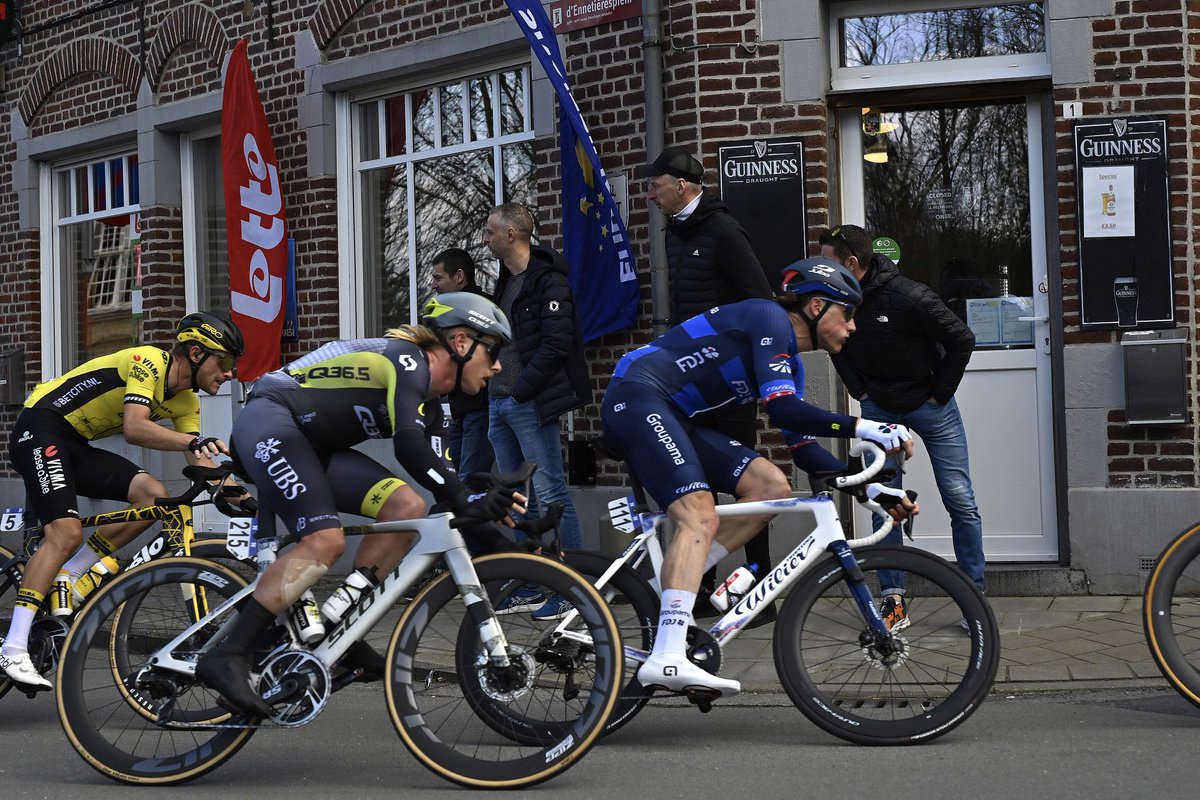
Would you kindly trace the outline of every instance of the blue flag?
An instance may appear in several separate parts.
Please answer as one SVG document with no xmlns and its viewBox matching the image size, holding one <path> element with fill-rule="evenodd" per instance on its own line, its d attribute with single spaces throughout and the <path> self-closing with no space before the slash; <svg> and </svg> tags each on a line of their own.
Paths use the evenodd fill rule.
<svg viewBox="0 0 1200 800">
<path fill-rule="evenodd" d="M 632 326 L 636 320 L 640 289 L 625 226 L 611 192 L 593 143 L 567 82 L 565 69 L 551 25 L 539 0 L 505 0 L 559 96 L 564 255 L 570 267 L 570 284 L 582 326 L 584 341 L 590 341 L 611 332 Z"/>
</svg>

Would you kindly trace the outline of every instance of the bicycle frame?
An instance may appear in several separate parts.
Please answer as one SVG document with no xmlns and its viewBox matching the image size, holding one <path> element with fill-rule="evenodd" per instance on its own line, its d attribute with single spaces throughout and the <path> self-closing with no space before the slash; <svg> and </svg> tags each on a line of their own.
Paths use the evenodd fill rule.
<svg viewBox="0 0 1200 800">
<path fill-rule="evenodd" d="M 853 576 L 857 568 L 851 549 L 877 543 L 887 535 L 891 527 L 888 523 L 871 536 L 851 543 L 843 537 L 841 523 L 831 496 L 821 496 L 720 505 L 716 507 L 717 517 L 754 516 L 805 513 L 815 517 L 816 529 L 801 541 L 771 572 L 759 579 L 743 597 L 707 630 L 721 647 L 736 637 L 745 626 L 802 576 L 823 553 L 831 552 L 839 557 L 846 572 Z M 624 565 L 636 567 L 649 557 L 654 574 L 651 586 L 661 595 L 660 579 L 663 555 L 657 532 L 668 516 L 660 512 L 634 513 L 635 497 L 629 496 L 610 503 L 610 511 L 617 526 L 627 532 L 637 531 L 632 542 L 594 584 L 601 593 L 616 572 Z M 851 582 L 854 598 L 874 633 L 887 637 L 888 629 L 869 590 L 861 579 Z M 641 663 L 651 654 L 626 643 L 624 647 L 626 658 Z M 569 614 L 559 625 L 560 633 L 573 620 Z"/>
<path fill-rule="evenodd" d="M 402 597 L 409 587 L 417 583 L 434 565 L 440 556 L 445 559 L 449 573 L 459 587 L 472 620 L 479 630 L 493 664 L 500 667 L 508 667 L 507 641 L 495 621 L 494 612 L 479 584 L 479 580 L 462 534 L 448 525 L 453 515 L 445 511 L 426 518 L 345 527 L 345 535 L 415 531 L 418 535 L 408 553 L 369 593 L 365 593 L 353 609 L 310 652 L 327 667 L 334 665 L 352 644 L 365 636 Z M 226 600 L 160 649 L 150 661 L 155 667 L 189 675 L 195 672 L 195 661 L 176 658 L 172 652 L 195 631 L 226 612 L 255 589 L 261 576 Z M 225 622 L 212 638 L 218 640 L 232 623 L 232 619 Z M 262 536 L 260 542 L 273 537 Z"/>
</svg>

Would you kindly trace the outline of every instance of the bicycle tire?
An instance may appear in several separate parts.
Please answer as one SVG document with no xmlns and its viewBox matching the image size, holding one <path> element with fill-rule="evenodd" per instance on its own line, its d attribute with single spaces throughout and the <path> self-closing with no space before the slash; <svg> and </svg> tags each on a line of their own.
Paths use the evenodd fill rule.
<svg viewBox="0 0 1200 800">
<path fill-rule="evenodd" d="M 406 607 L 392 635 L 386 657 L 390 667 L 385 686 L 387 706 L 399 736 L 421 764 L 442 777 L 462 786 L 493 789 L 531 786 L 554 777 L 575 764 L 598 739 L 618 698 L 623 660 L 618 628 L 606 604 L 587 580 L 561 563 L 533 554 L 506 553 L 482 557 L 474 561 L 481 583 L 497 599 L 529 581 L 563 595 L 579 613 L 580 625 L 591 641 L 573 655 L 583 655 L 587 673 L 574 698 L 568 696 L 570 683 L 548 661 L 535 662 L 546 654 L 542 639 L 556 624 L 534 622 L 526 613 L 494 617 L 509 643 L 512 668 L 489 674 L 481 643 L 450 573 L 436 578 Z M 507 716 L 520 731 L 496 732 Z M 513 678 L 518 682 L 499 688 L 497 681 Z M 535 708 L 544 710 L 540 718 L 534 718 Z"/>
<path fill-rule="evenodd" d="M 1162 674 L 1177 692 L 1192 704 L 1200 708 L 1200 523 L 1185 530 L 1164 548 L 1148 577 L 1143 597 L 1143 624 L 1146 642 Z"/>
<path fill-rule="evenodd" d="M 148 785 L 176 784 L 199 777 L 231 758 L 254 733 L 255 728 L 167 728 L 130 700 L 130 694 L 134 675 L 118 675 L 112 664 L 112 637 L 128 602 L 134 599 L 139 620 L 127 652 L 149 655 L 190 625 L 189 613 L 180 601 L 182 584 L 223 598 L 232 596 L 246 584 L 238 575 L 218 565 L 198 558 L 182 557 L 157 560 L 123 573 L 96 591 L 96 596 L 80 614 L 64 646 L 64 657 L 57 676 L 57 709 L 68 740 L 89 765 L 108 777 L 124 783 Z M 217 695 L 193 679 L 173 674 L 177 708 L 213 721 Z M 219 626 L 224 617 L 193 636 L 196 646 L 202 645 Z M 146 693 L 155 691 L 154 684 L 147 684 Z M 131 662 L 140 671 L 141 662 Z"/>
<path fill-rule="evenodd" d="M 647 581 L 627 565 L 621 566 L 604 589 L 598 589 L 606 601 L 620 629 L 623 643 L 635 646 L 648 652 L 653 648 L 661 605 L 659 597 Z M 602 735 L 608 736 L 632 720 L 645 706 L 654 694 L 653 688 L 642 685 L 636 676 L 641 663 L 626 654 L 621 694 Z M 566 563 L 594 584 L 612 564 L 612 558 L 596 551 L 568 550 L 563 553 Z"/>
<path fill-rule="evenodd" d="M 129 599 L 114 612 L 110 642 L 110 663 L 115 681 L 133 707 L 152 721 L 156 716 L 157 704 L 153 698 L 128 687 L 124 678 L 135 673 L 142 655 L 166 644 L 167 638 L 148 639 L 136 630 L 142 599 L 147 595 L 141 594 Z M 257 576 L 254 563 L 241 560 L 229 553 L 224 539 L 206 539 L 197 541 L 191 545 L 192 557 L 215 562 L 235 573 L 245 586 Z M 216 723 L 228 718 L 230 713 L 219 706 L 179 711 L 180 720 L 196 723 Z M 194 620 L 207 613 L 210 605 L 205 601 L 198 610 L 188 614 Z M 138 646 L 130 652 L 130 643 Z"/>
<path fill-rule="evenodd" d="M 13 606 L 19 589 L 24 566 L 24 560 L 15 556 L 9 549 L 0 545 L 0 643 L 1 645 L 11 623 Z M 13 687 L 13 681 L 4 674 L 0 672 L 0 699 Z"/>
<path fill-rule="evenodd" d="M 953 730 L 977 710 L 990 688 L 999 664 L 999 633 L 995 618 L 984 596 L 971 580 L 943 559 L 915 548 L 875 546 L 853 552 L 875 598 L 879 596 L 878 570 L 897 570 L 907 573 L 906 608 L 911 625 L 891 638 L 900 648 L 890 659 L 874 645 L 862 613 L 847 587 L 847 575 L 836 558 L 831 555 L 811 567 L 811 572 L 788 594 L 776 623 L 773 648 L 777 673 L 789 697 L 802 713 L 823 730 L 853 743 L 872 745 L 904 745 L 931 741 Z M 968 622 L 970 634 L 962 628 L 961 620 Z"/>
</svg>

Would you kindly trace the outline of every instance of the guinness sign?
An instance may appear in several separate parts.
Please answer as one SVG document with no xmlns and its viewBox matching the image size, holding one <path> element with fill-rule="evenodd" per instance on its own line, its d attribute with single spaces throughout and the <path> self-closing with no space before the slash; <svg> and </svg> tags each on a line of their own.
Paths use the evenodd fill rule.
<svg viewBox="0 0 1200 800">
<path fill-rule="evenodd" d="M 1081 120 L 1073 125 L 1076 156 L 1076 213 L 1079 247 L 1081 321 L 1084 328 L 1154 328 L 1174 325 L 1173 267 L 1169 204 L 1166 118 L 1158 116 Z"/>
<path fill-rule="evenodd" d="M 759 139 L 732 142 L 718 146 L 720 196 L 747 233 L 772 289 L 778 289 L 781 268 L 805 256 L 807 244 L 806 202 L 804 190 L 803 138 Z"/>
</svg>

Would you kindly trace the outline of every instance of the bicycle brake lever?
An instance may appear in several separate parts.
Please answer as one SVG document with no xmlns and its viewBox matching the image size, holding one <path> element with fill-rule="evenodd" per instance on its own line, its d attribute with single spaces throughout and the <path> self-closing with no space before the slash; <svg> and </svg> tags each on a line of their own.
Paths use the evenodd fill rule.
<svg viewBox="0 0 1200 800">
<path fill-rule="evenodd" d="M 902 526 L 902 530 L 909 540 L 913 540 L 913 528 L 915 520 L 914 516 L 910 514 L 905 520 Z M 918 496 L 918 492 L 911 490 L 906 490 L 906 494 L 911 502 L 915 502 Z"/>
</svg>

